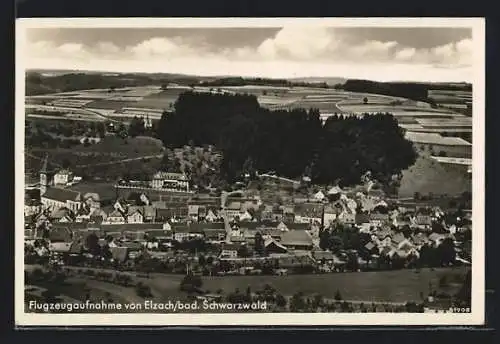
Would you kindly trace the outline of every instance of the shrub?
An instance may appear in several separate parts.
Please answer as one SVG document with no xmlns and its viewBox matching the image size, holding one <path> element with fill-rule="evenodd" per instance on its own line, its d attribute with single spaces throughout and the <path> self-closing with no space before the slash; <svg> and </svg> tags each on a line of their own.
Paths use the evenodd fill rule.
<svg viewBox="0 0 500 344">
<path fill-rule="evenodd" d="M 180 290 L 183 291 L 188 292 L 192 292 L 197 290 L 201 288 L 202 284 L 202 281 L 200 276 L 196 276 L 191 274 L 185 276 L 181 282 L 180 286 Z"/>
<path fill-rule="evenodd" d="M 148 297 L 152 297 L 152 293 L 150 288 L 149 286 L 144 284 L 141 282 L 139 282 L 136 287 L 136 291 L 137 295 L 144 298 Z"/>
</svg>

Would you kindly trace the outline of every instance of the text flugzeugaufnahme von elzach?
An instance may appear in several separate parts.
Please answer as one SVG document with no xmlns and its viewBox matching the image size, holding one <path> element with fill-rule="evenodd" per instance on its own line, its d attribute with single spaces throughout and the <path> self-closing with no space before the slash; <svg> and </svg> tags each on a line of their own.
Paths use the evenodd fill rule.
<svg viewBox="0 0 500 344">
<path fill-rule="evenodd" d="M 190 302 L 172 301 L 161 303 L 150 300 L 145 300 L 144 302 L 132 303 L 111 303 L 103 301 L 99 302 L 92 302 L 88 301 L 81 303 L 45 303 L 34 301 L 29 301 L 28 310 L 32 312 L 72 312 L 93 311 L 97 312 L 104 311 L 169 311 L 173 312 L 182 311 L 210 310 L 215 311 L 260 311 L 267 310 L 267 301 L 260 301 L 249 303 L 224 303 L 211 301 L 207 300 Z"/>
</svg>

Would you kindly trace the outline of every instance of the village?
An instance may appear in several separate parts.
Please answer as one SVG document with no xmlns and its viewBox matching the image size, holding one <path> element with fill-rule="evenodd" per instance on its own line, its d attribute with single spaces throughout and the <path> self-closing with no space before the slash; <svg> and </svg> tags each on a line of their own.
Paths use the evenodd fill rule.
<svg viewBox="0 0 500 344">
<path fill-rule="evenodd" d="M 368 177 L 357 187 L 346 189 L 335 186 L 273 203 L 242 187 L 239 191 L 225 192 L 218 197 L 193 192 L 186 174 L 161 171 L 154 175 L 149 185 L 138 186 L 123 182 L 117 184 L 117 198 L 100 205 L 103 201 L 98 193 L 79 193 L 66 187 L 80 180 L 68 170 L 48 171 L 45 159 L 38 188 L 27 189 L 25 203 L 25 259 L 27 264 L 46 264 L 104 267 L 134 271 L 150 271 L 179 274 L 196 274 L 208 276 L 241 275 L 276 275 L 371 271 L 443 266 L 471 265 L 471 211 L 457 206 L 444 208 L 420 202 L 389 199 Z M 281 178 L 274 175 L 263 174 L 258 177 L 273 182 Z M 298 183 L 282 178 L 281 183 Z"/>
</svg>

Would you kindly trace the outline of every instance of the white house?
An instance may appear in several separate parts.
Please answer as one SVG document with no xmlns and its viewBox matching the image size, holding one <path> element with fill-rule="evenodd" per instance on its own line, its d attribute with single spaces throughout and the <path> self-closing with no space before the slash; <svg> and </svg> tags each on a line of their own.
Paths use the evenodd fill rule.
<svg viewBox="0 0 500 344">
<path fill-rule="evenodd" d="M 71 182 L 72 182 L 74 176 L 72 172 L 67 169 L 63 169 L 59 171 L 53 176 L 54 185 L 67 185 Z"/>
<path fill-rule="evenodd" d="M 209 209 L 206 216 L 205 215 L 205 220 L 211 222 L 215 222 L 218 218 L 214 212 L 210 209 Z"/>
<path fill-rule="evenodd" d="M 153 177 L 151 183 L 151 187 L 158 189 L 166 188 L 171 189 L 176 189 L 180 190 L 189 191 L 189 182 L 187 176 L 183 173 L 177 173 L 158 171 Z"/>
<path fill-rule="evenodd" d="M 110 224 L 122 224 L 126 223 L 126 220 L 122 213 L 118 210 L 115 209 L 115 210 L 110 213 L 107 217 L 103 223 Z"/>
<path fill-rule="evenodd" d="M 323 201 L 325 198 L 326 197 L 322 191 L 319 191 L 315 194 L 314 194 L 313 198 L 318 201 Z"/>
<path fill-rule="evenodd" d="M 144 221 L 144 217 L 140 209 L 130 209 L 130 210 L 127 216 L 127 223 L 143 223 Z"/>
<path fill-rule="evenodd" d="M 248 211 L 244 211 L 244 212 L 240 214 L 239 219 L 240 217 L 240 221 L 251 221 L 253 217 L 252 216 Z"/>
</svg>

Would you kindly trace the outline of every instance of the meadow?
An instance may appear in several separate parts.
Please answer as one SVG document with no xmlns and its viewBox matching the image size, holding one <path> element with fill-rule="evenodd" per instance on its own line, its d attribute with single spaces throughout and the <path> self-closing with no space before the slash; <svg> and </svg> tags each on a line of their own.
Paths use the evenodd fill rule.
<svg viewBox="0 0 500 344">
<path fill-rule="evenodd" d="M 101 142 L 87 146 L 81 145 L 76 146 L 70 149 L 60 148 L 31 148 L 25 158 L 25 162 L 26 170 L 36 173 L 40 168 L 44 155 L 48 154 L 50 163 L 55 167 L 60 167 L 68 165 L 78 173 L 96 177 L 100 177 L 105 176 L 109 178 L 114 179 L 125 171 L 131 172 L 145 169 L 148 165 L 160 159 L 163 152 L 163 146 L 160 141 L 150 137 L 139 137 L 123 139 L 116 136 L 106 136 Z"/>
<path fill-rule="evenodd" d="M 326 298 L 333 299 L 338 289 L 344 299 L 353 301 L 380 302 L 394 302 L 421 301 L 421 293 L 426 296 L 429 292 L 429 288 L 450 294 L 456 293 L 460 288 L 467 271 L 465 267 L 452 268 L 423 269 L 418 272 L 414 270 L 406 270 L 348 273 L 315 274 L 311 275 L 265 276 L 260 275 L 248 276 L 220 276 L 214 277 L 202 276 L 203 289 L 213 293 L 220 289 L 226 294 L 235 291 L 236 288 L 243 292 L 249 287 L 253 290 L 261 289 L 268 283 L 284 296 L 291 296 L 300 291 L 307 295 L 320 294 Z M 148 279 L 148 285 L 164 298 L 181 298 L 185 295 L 178 290 L 182 276 L 161 274 L 152 274 L 152 278 Z M 445 276 L 446 284 L 440 287 L 440 280 Z"/>
<path fill-rule="evenodd" d="M 460 194 L 466 191 L 472 191 L 472 184 L 470 176 L 467 172 L 467 166 L 451 164 L 442 164 L 434 160 L 426 153 L 420 151 L 420 156 L 417 160 L 414 165 L 402 172 L 402 180 L 398 192 L 398 196 L 402 198 L 413 197 L 416 192 L 425 195 L 431 193 L 435 195 L 441 194 L 456 195 Z"/>
</svg>

